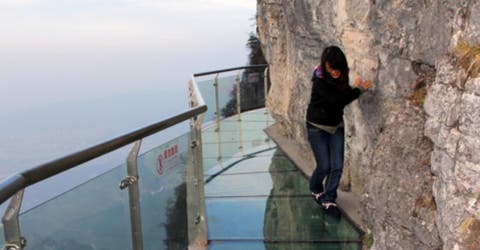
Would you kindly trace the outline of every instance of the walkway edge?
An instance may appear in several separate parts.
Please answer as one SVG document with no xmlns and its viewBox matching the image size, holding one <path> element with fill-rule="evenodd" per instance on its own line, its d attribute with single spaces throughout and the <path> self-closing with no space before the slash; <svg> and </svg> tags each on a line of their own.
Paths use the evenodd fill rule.
<svg viewBox="0 0 480 250">
<path fill-rule="evenodd" d="M 276 123 L 263 130 L 278 146 L 296 166 L 298 167 L 308 179 L 312 175 L 313 169 L 309 167 L 310 163 L 306 159 L 299 145 L 285 136 L 279 123 Z M 346 192 L 339 190 L 338 193 L 337 203 L 346 216 L 359 228 L 364 232 L 367 232 L 367 228 L 362 219 L 362 207 L 359 197 L 349 192 Z"/>
</svg>

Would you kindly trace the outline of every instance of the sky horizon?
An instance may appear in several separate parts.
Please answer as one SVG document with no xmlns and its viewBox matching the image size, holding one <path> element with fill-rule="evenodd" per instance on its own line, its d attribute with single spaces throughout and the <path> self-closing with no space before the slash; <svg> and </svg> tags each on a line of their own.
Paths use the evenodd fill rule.
<svg viewBox="0 0 480 250">
<path fill-rule="evenodd" d="M 248 50 L 246 45 L 249 35 L 255 31 L 256 0 L 162 0 L 0 0 L 0 85 L 2 89 L 0 95 L 0 179 L 13 172 L 17 172 L 82 149 L 173 115 L 185 110 L 188 102 L 187 84 L 193 73 L 246 65 L 248 58 Z"/>
<path fill-rule="evenodd" d="M 167 118 L 186 110 L 188 101 L 187 84 L 193 73 L 246 65 L 248 60 L 247 40 L 250 34 L 255 31 L 256 0 L 16 0 L 0 0 L 0 88 L 0 180 L 11 175 L 78 151 Z M 27 209 L 111 168 L 123 163 L 130 146 L 127 146 L 54 177 L 27 189 L 22 209 Z M 141 153 L 187 131 L 188 122 L 143 140 Z"/>
<path fill-rule="evenodd" d="M 0 31 L 2 35 L 0 42 L 0 83 L 3 90 L 0 94 L 0 115 L 29 109 L 45 104 L 105 97 L 128 93 L 135 90 L 168 88 L 171 84 L 183 84 L 192 73 L 242 65 L 247 62 L 245 45 L 250 32 L 254 32 L 255 0 L 165 0 L 161 1 L 147 0 L 71 0 L 67 1 L 53 0 L 0 0 Z"/>
</svg>

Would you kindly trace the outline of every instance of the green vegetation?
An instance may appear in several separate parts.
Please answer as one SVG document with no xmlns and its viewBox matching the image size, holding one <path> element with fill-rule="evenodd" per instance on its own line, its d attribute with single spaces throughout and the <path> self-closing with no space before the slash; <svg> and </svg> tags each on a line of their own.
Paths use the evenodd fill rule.
<svg viewBox="0 0 480 250">
<path fill-rule="evenodd" d="M 425 86 L 417 89 L 409 96 L 407 98 L 413 105 L 419 107 L 423 107 L 423 106 L 427 92 L 427 91 Z"/>
<path fill-rule="evenodd" d="M 362 243 L 363 243 L 364 248 L 369 249 L 373 246 L 374 241 L 373 236 L 370 232 L 369 234 L 366 234 L 363 239 Z"/>
<path fill-rule="evenodd" d="M 415 106 L 419 107 L 423 107 L 423 106 L 427 92 L 427 87 L 431 85 L 435 80 L 436 75 L 436 71 L 434 67 L 420 62 L 412 61 L 412 69 L 418 76 L 413 85 L 413 93 L 405 98 L 408 100 Z"/>
<path fill-rule="evenodd" d="M 427 194 L 429 195 L 423 195 L 417 198 L 415 204 L 415 208 L 423 208 L 427 209 L 431 211 L 435 211 L 436 209 L 436 204 L 434 198 L 432 194 Z"/>
<path fill-rule="evenodd" d="M 465 69 L 467 73 L 466 78 L 462 82 L 461 87 L 463 88 L 468 78 L 472 77 L 474 78 L 478 76 L 480 72 L 480 45 L 473 45 L 466 42 L 460 42 L 457 46 L 453 51 L 453 55 L 456 57 L 458 65 Z"/>
<path fill-rule="evenodd" d="M 480 221 L 478 218 L 472 217 L 468 217 L 470 218 L 465 219 L 461 225 L 460 224 L 460 229 L 466 237 L 465 240 L 466 245 L 468 248 L 466 249 L 479 249 L 480 245 L 480 238 L 478 238 L 478 235 L 480 235 Z"/>
<path fill-rule="evenodd" d="M 264 72 L 265 68 L 255 68 L 253 69 L 247 69 L 243 71 L 240 81 L 240 96 L 241 112 L 258 108 L 263 107 L 265 102 L 264 93 Z M 259 39 L 255 34 L 251 33 L 246 45 L 250 51 L 248 65 L 252 65 L 267 64 L 261 49 L 261 44 Z M 237 98 L 237 89 L 235 85 L 230 93 L 230 99 L 226 106 L 221 111 L 221 116 L 226 117 L 236 114 Z"/>
<path fill-rule="evenodd" d="M 265 61 L 264 55 L 261 49 L 261 44 L 259 39 L 255 34 L 251 33 L 249 38 L 247 42 L 247 46 L 250 50 L 249 59 L 249 65 L 262 64 L 267 64 L 266 59 Z"/>
</svg>

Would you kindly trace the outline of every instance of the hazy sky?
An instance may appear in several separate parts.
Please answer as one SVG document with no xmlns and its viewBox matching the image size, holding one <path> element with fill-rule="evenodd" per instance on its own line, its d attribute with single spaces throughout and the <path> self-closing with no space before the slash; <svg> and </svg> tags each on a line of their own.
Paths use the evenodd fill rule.
<svg viewBox="0 0 480 250">
<path fill-rule="evenodd" d="M 254 21 L 256 0 L 0 0 L 0 180 L 6 176 L 94 145 L 185 110 L 187 103 L 187 82 L 194 73 L 245 65 L 247 61 L 246 43 L 250 33 L 255 31 Z M 30 190 L 37 191 L 24 200 L 33 200 L 32 204 L 46 198 L 38 194 L 50 194 L 68 189 L 82 180 L 79 176 L 90 177 L 99 174 L 87 168 L 78 168 L 64 173 L 65 178 L 53 185 L 48 184 Z M 124 162 L 126 152 L 109 153 L 106 159 L 95 160 L 92 165 L 105 163 L 109 168 L 112 161 Z M 143 145 L 157 146 L 158 142 L 153 139 L 145 141 Z"/>
<path fill-rule="evenodd" d="M 48 103 L 95 98 L 127 93 L 138 90 L 186 87 L 186 82 L 191 73 L 244 65 L 247 61 L 245 44 L 249 33 L 254 31 L 255 0 L 0 0 L 0 114 L 26 110 Z"/>
<path fill-rule="evenodd" d="M 246 65 L 247 61 L 246 43 L 250 33 L 255 31 L 255 17 L 256 0 L 0 0 L 0 179 L 7 175 L 77 151 L 166 118 L 185 110 L 187 106 L 187 83 L 193 73 Z"/>
</svg>

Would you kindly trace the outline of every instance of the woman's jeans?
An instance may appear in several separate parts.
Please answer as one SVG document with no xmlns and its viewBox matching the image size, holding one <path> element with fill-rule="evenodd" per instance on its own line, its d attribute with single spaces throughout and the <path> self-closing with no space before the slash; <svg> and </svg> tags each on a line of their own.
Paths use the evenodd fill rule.
<svg viewBox="0 0 480 250">
<path fill-rule="evenodd" d="M 335 202 L 337 195 L 337 189 L 339 185 L 343 169 L 344 157 L 344 127 L 339 127 L 333 135 L 321 129 L 310 126 L 308 126 L 308 139 L 315 157 L 316 163 L 316 167 L 310 179 L 310 190 L 315 193 L 325 192 L 320 199 L 321 202 Z M 323 181 L 326 177 L 325 186 L 325 189 L 323 185 Z"/>
</svg>

